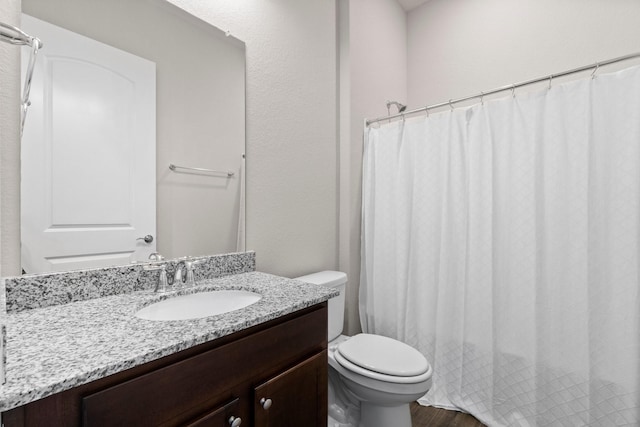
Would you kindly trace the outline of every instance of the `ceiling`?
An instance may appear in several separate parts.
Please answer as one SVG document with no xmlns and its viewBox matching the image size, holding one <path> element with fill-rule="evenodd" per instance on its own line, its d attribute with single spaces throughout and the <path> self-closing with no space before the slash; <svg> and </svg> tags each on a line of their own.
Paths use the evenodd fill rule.
<svg viewBox="0 0 640 427">
<path fill-rule="evenodd" d="M 407 12 L 427 2 L 429 0 L 397 0 L 398 2 Z"/>
</svg>

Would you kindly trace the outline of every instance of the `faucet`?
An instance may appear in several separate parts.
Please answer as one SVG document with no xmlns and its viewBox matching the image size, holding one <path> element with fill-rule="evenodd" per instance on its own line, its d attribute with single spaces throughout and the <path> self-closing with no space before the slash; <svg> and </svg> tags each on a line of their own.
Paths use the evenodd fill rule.
<svg viewBox="0 0 640 427">
<path fill-rule="evenodd" d="M 187 257 L 179 261 L 174 271 L 173 283 L 174 287 L 182 284 L 186 287 L 191 287 L 195 285 L 194 266 L 200 263 L 204 262 L 204 259 L 197 260 Z"/>
<path fill-rule="evenodd" d="M 149 265 L 144 266 L 143 269 L 147 271 L 151 271 L 160 270 L 159 276 L 154 291 L 155 292 L 163 293 L 168 291 L 168 287 L 171 286 L 173 291 L 177 291 L 183 286 L 187 288 L 195 285 L 194 266 L 205 261 L 204 259 L 194 260 L 189 257 L 179 259 L 173 271 L 172 281 L 168 279 L 167 267 L 166 262 L 160 261 L 165 259 L 157 253 L 158 257 L 154 257 L 154 262 Z"/>
</svg>

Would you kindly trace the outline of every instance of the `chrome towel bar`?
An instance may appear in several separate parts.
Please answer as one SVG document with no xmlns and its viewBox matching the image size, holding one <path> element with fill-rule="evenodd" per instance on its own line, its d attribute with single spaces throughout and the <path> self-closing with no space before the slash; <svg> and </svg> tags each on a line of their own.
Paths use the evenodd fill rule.
<svg viewBox="0 0 640 427">
<path fill-rule="evenodd" d="M 223 175 L 229 178 L 234 177 L 234 172 L 230 171 L 221 171 L 203 168 L 180 166 L 173 164 L 169 164 L 169 169 L 175 172 L 179 172 L 183 171 L 190 172 L 196 172 L 206 174 L 219 175 Z"/>
</svg>

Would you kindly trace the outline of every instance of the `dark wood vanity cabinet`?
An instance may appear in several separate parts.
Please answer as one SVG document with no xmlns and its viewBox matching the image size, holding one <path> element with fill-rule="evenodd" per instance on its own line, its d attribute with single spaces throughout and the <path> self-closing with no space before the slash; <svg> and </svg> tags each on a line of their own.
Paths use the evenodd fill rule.
<svg viewBox="0 0 640 427">
<path fill-rule="evenodd" d="M 180 426 L 203 427 L 255 426 L 260 427 L 327 426 L 327 303 L 322 303 L 231 335 L 39 400 L 3 413 L 2 418 L 5 427 L 18 426 Z"/>
<path fill-rule="evenodd" d="M 254 426 L 259 427 L 270 427 L 327 426 L 327 401 L 325 396 L 317 399 L 309 399 L 308 396 L 318 396 L 317 389 L 327 390 L 327 351 L 323 351 L 256 387 L 253 394 L 254 412 Z"/>
</svg>

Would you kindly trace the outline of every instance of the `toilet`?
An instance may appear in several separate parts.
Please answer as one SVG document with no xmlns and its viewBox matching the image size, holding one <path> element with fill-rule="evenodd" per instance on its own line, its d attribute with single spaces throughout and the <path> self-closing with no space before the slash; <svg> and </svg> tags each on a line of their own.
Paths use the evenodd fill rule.
<svg viewBox="0 0 640 427">
<path fill-rule="evenodd" d="M 358 334 L 351 337 L 342 335 L 347 277 L 345 273 L 334 271 L 324 271 L 296 278 L 301 281 L 333 288 L 340 290 L 340 295 L 329 300 L 328 307 L 328 330 L 329 394 L 329 427 L 411 427 L 411 421 L 409 404 L 424 395 L 431 386 L 432 369 L 425 357 L 413 347 L 391 338 L 372 334 Z"/>
</svg>

